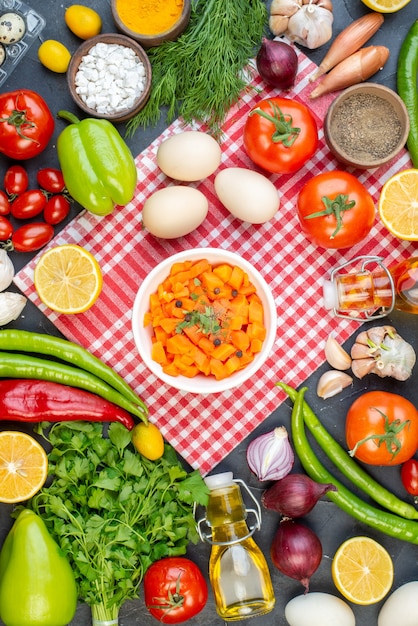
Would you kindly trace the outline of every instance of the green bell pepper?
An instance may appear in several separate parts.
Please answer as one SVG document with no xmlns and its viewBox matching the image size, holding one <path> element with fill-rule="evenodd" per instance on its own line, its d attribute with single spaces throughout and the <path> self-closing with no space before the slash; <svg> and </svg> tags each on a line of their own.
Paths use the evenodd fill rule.
<svg viewBox="0 0 418 626">
<path fill-rule="evenodd" d="M 72 620 L 75 614 L 77 603 L 77 590 L 74 574 L 69 562 L 49 533 L 41 517 L 29 509 L 23 509 L 19 514 L 5 540 L 0 553 L 0 618 L 6 626 L 64 626 Z"/>
<path fill-rule="evenodd" d="M 84 208 L 97 215 L 108 215 L 113 211 L 115 204 L 125 206 L 133 197 L 137 181 L 137 172 L 134 159 L 129 148 L 113 124 L 107 120 L 101 119 L 87 118 L 81 121 L 71 113 L 66 111 L 59 111 L 58 116 L 72 123 L 61 132 L 57 141 L 57 152 L 66 187 L 71 196 Z"/>
</svg>

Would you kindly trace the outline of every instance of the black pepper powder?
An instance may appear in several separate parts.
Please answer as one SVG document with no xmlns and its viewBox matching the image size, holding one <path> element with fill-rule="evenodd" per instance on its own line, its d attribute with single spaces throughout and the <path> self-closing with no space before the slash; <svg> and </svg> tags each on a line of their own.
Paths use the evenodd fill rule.
<svg viewBox="0 0 418 626">
<path fill-rule="evenodd" d="M 363 160 L 371 161 L 380 159 L 385 157 L 396 147 L 400 140 L 402 128 L 394 108 L 391 103 L 374 94 L 353 94 L 345 99 L 335 113 L 331 125 L 331 132 L 334 140 L 347 155 Z"/>
</svg>

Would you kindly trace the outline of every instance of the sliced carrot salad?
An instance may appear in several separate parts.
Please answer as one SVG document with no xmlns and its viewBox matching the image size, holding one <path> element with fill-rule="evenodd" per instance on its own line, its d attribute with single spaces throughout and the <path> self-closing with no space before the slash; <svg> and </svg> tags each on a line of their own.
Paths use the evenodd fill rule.
<svg viewBox="0 0 418 626">
<path fill-rule="evenodd" d="M 248 365 L 261 350 L 266 336 L 263 306 L 254 286 L 247 275 L 240 267 L 227 264 L 212 265 L 205 258 L 197 261 L 187 261 L 173 264 L 168 276 L 158 287 L 157 291 L 150 296 L 150 307 L 144 318 L 144 327 L 152 325 L 152 359 L 158 363 L 167 375 L 192 377 L 201 374 L 221 380 Z"/>
</svg>

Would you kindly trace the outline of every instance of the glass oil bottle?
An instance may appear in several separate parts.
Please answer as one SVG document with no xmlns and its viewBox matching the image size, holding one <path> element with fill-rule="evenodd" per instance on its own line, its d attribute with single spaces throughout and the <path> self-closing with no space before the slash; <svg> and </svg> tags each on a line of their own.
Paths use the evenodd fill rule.
<svg viewBox="0 0 418 626">
<path fill-rule="evenodd" d="M 413 257 L 388 268 L 383 263 L 380 257 L 365 256 L 356 258 L 332 270 L 330 280 L 325 280 L 323 286 L 324 306 L 328 309 L 333 309 L 335 315 L 361 321 L 387 316 L 395 308 L 409 313 L 418 314 L 418 257 Z M 342 271 L 351 265 L 356 269 L 348 272 Z"/>
<path fill-rule="evenodd" d="M 201 539 L 210 543 L 212 547 L 209 563 L 209 576 L 215 599 L 218 614 L 226 621 L 236 621 L 268 613 L 274 608 L 275 599 L 268 566 L 262 552 L 252 537 L 255 530 L 261 527 L 261 513 L 259 505 L 243 481 L 234 480 L 231 471 L 207 477 L 205 481 L 210 490 L 209 500 L 206 510 L 206 518 L 197 522 Z M 239 481 L 256 504 L 257 510 L 246 509 L 243 501 Z M 246 521 L 249 512 L 255 514 L 256 524 L 249 528 Z M 210 534 L 206 536 L 201 529 L 204 522 L 210 529 Z"/>
</svg>

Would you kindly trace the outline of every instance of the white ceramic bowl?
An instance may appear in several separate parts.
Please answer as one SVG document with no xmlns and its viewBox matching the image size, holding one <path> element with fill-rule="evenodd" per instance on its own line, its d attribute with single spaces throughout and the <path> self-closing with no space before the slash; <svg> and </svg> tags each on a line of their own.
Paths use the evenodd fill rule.
<svg viewBox="0 0 418 626">
<path fill-rule="evenodd" d="M 160 380 L 181 391 L 202 394 L 219 393 L 239 386 L 255 374 L 265 362 L 273 346 L 277 329 L 277 314 L 274 300 L 270 289 L 265 280 L 257 270 L 247 261 L 235 253 L 216 248 L 198 248 L 178 253 L 166 259 L 154 268 L 143 281 L 139 289 L 134 302 L 132 317 L 132 329 L 136 346 L 142 359 L 147 366 Z M 149 309 L 149 296 L 156 291 L 158 286 L 168 275 L 171 267 L 174 263 L 188 260 L 195 261 L 200 259 L 206 259 L 212 264 L 227 263 L 241 267 L 248 275 L 250 280 L 255 286 L 264 308 L 264 321 L 267 332 L 262 349 L 246 367 L 225 379 L 218 381 L 213 376 L 198 375 L 192 378 L 188 378 L 184 376 L 170 376 L 164 373 L 160 365 L 151 359 L 151 330 L 149 326 L 144 329 L 143 322 L 144 315 Z"/>
</svg>

